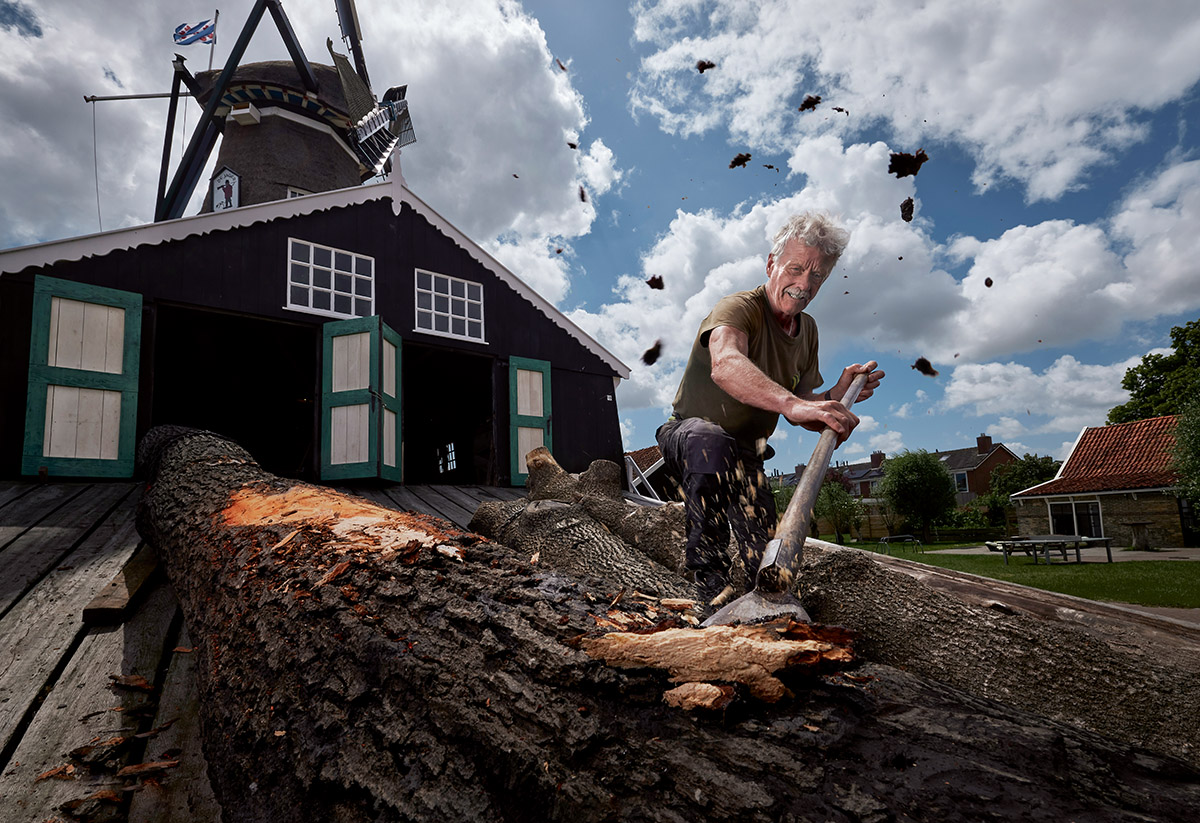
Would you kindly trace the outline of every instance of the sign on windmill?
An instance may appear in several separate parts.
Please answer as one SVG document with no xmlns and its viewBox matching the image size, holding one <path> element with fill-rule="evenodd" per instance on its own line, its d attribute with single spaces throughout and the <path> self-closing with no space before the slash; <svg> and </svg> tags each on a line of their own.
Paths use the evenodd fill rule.
<svg viewBox="0 0 1200 823">
<path fill-rule="evenodd" d="M 212 191 L 212 211 L 217 211 L 237 208 L 239 204 L 240 190 L 240 176 L 225 165 L 213 178 Z"/>
</svg>

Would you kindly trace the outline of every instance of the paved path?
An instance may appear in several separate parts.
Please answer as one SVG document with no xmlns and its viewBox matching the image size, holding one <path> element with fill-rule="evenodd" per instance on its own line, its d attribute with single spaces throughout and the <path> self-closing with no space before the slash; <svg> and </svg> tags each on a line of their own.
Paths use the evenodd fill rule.
<svg viewBox="0 0 1200 823">
<path fill-rule="evenodd" d="M 1200 561 L 1200 548 L 1175 548 L 1150 551 L 1137 551 L 1112 548 L 1113 562 L 1126 562 L 1138 560 L 1159 560 Z M 1154 607 L 1135 604 L 1117 603 L 1124 607 L 1174 619 L 1193 624 L 1200 625 L 1200 608 L 1184 608 Z M 990 550 L 983 546 L 936 550 L 929 553 L 976 555 L 999 554 Z M 1083 562 L 1106 562 L 1106 556 L 1102 547 L 1091 547 L 1081 550 Z"/>
</svg>

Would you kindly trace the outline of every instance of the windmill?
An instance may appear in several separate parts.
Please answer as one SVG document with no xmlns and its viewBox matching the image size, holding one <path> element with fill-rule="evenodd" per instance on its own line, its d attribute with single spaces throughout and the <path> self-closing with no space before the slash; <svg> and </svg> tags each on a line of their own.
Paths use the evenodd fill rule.
<svg viewBox="0 0 1200 823">
<path fill-rule="evenodd" d="M 215 145 L 222 136 L 217 168 L 210 189 L 224 194 L 206 199 L 205 211 L 348 187 L 390 171 L 393 151 L 416 141 L 403 85 L 389 88 L 379 100 L 372 91 L 361 46 L 362 37 L 354 0 L 334 0 L 341 30 L 355 63 L 334 51 L 332 40 L 326 43 L 334 65 L 309 63 L 279 0 L 256 0 L 222 70 L 191 75 L 180 56 L 176 56 L 155 215 L 156 222 L 181 217 Z M 182 85 L 205 107 L 168 186 L 167 182 L 173 128 Z M 239 64 L 264 14 L 269 11 L 286 47 L 291 60 Z"/>
</svg>

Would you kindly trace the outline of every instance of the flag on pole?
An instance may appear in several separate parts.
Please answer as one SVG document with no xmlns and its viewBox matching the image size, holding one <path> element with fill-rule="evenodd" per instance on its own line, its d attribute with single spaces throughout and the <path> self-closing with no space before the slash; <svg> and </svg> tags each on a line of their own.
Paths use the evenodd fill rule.
<svg viewBox="0 0 1200 823">
<path fill-rule="evenodd" d="M 207 20 L 194 24 L 182 23 L 174 30 L 174 42 L 178 45 L 189 45 L 195 43 L 210 44 L 215 42 L 215 20 Z"/>
</svg>

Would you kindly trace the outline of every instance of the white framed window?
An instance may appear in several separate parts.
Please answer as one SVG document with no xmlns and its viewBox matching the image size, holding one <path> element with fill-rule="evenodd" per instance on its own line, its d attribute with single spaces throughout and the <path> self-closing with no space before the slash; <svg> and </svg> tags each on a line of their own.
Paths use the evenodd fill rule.
<svg viewBox="0 0 1200 823">
<path fill-rule="evenodd" d="M 292 186 L 287 186 L 287 199 L 305 196 L 312 193 L 312 192 Z"/>
<path fill-rule="evenodd" d="M 454 443 L 452 442 L 444 446 L 438 447 L 438 459 L 439 473 L 446 473 L 452 471 L 456 468 L 456 463 Z"/>
<path fill-rule="evenodd" d="M 484 334 L 484 310 L 482 284 L 458 278 L 417 269 L 415 280 L 415 329 L 424 333 L 482 342 L 486 342 Z"/>
<path fill-rule="evenodd" d="M 334 317 L 366 317 L 374 314 L 374 258 L 294 238 L 289 238 L 287 301 L 286 308 L 304 312 Z"/>
</svg>

